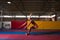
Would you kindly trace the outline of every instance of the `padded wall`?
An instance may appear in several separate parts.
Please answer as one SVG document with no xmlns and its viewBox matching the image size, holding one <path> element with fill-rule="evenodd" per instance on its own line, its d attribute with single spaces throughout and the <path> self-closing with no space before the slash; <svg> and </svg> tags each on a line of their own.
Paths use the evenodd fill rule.
<svg viewBox="0 0 60 40">
<path fill-rule="evenodd" d="M 21 27 L 21 25 L 26 21 L 24 20 L 12 20 L 11 23 L 11 28 L 15 29 L 22 28 L 25 26 Z"/>
<path fill-rule="evenodd" d="M 3 28 L 7 29 L 11 29 L 11 22 L 10 21 L 6 21 L 4 22 L 3 23 Z"/>
<path fill-rule="evenodd" d="M 60 21 L 35 21 L 35 22 L 38 26 L 37 30 L 38 29 L 60 29 Z M 21 25 L 25 22 L 27 22 L 22 20 L 16 21 L 18 20 L 14 20 L 11 22 L 12 28 L 18 29 L 16 28 L 21 28 Z M 33 26 L 33 24 L 30 24 L 27 28 L 27 29 L 31 29 L 29 28 Z M 29 22 L 29 21 L 28 20 L 28 22 Z"/>
<path fill-rule="evenodd" d="M 2 27 L 2 22 L 0 22 L 0 30 Z"/>
<path fill-rule="evenodd" d="M 55 22 L 51 21 L 35 21 L 35 22 L 38 26 L 37 30 L 38 29 L 60 29 L 60 21 L 53 21 Z M 29 24 L 31 25 L 28 27 L 29 30 L 32 25 L 33 27 L 33 24 Z"/>
</svg>

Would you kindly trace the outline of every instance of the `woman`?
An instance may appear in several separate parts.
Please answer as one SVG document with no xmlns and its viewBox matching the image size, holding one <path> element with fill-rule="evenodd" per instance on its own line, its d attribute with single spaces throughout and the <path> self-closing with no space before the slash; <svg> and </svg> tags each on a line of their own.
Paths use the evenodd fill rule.
<svg viewBox="0 0 60 40">
<path fill-rule="evenodd" d="M 31 19 L 31 17 L 32 13 L 31 12 L 29 16 L 31 16 L 27 18 L 27 22 L 26 22 L 22 25 L 20 26 L 25 26 L 23 25 L 27 24 L 24 29 L 27 29 L 27 28 L 32 22 L 33 26 L 29 29 L 28 29 L 28 33 L 27 31 L 26 35 L 29 35 L 32 29 L 34 29 L 38 27 L 36 23 L 35 24 L 34 20 Z M 28 23 L 28 21 L 29 21 L 29 22 Z"/>
<path fill-rule="evenodd" d="M 32 13 L 28 16 L 31 16 L 26 19 L 30 22 L 27 22 L 26 29 L 32 22 L 33 26 L 29 29 L 28 28 L 28 33 L 27 31 L 26 35 L 29 35 L 32 29 L 34 29 L 38 27 L 36 23 L 35 24 L 34 20 L 31 19 L 31 17 Z"/>
</svg>

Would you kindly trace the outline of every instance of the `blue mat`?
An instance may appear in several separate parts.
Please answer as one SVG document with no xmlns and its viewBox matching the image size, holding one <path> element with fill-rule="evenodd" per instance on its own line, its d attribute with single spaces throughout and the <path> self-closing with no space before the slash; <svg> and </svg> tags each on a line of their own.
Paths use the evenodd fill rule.
<svg viewBox="0 0 60 40">
<path fill-rule="evenodd" d="M 60 34 L 60 32 L 30 32 L 30 34 L 36 34 L 34 35 L 39 34 Z M 26 34 L 28 32 L 0 32 L 0 34 Z"/>
</svg>

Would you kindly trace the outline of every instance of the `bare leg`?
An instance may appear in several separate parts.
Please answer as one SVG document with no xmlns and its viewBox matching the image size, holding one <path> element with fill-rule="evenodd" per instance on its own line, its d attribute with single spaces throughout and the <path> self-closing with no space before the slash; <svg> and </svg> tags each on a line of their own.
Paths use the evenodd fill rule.
<svg viewBox="0 0 60 40">
<path fill-rule="evenodd" d="M 28 34 L 30 34 L 31 30 L 31 28 L 30 28 L 27 33 Z"/>
<path fill-rule="evenodd" d="M 27 36 L 30 35 L 31 29 L 32 28 L 28 29 L 26 34 Z"/>
</svg>

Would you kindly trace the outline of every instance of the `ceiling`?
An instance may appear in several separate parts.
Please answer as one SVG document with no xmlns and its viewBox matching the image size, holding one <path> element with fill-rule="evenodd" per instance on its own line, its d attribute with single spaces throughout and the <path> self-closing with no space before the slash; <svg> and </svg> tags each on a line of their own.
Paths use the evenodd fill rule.
<svg viewBox="0 0 60 40">
<path fill-rule="evenodd" d="M 53 8 L 55 10 L 55 12 L 59 12 L 60 11 L 60 1 L 59 0 L 0 0 L 0 10 L 3 10 L 4 11 L 4 14 L 12 14 L 13 16 L 14 14 L 17 15 L 17 14 L 19 15 L 20 13 L 22 13 L 23 15 L 29 14 L 31 11 L 33 14 L 35 14 L 35 15 L 50 14 L 45 12 L 50 12 L 54 10 L 50 10 Z M 11 2 L 11 4 L 8 4 L 7 2 L 10 1 Z M 57 14 L 60 14 L 60 13 L 57 13 Z M 18 11 L 20 11 L 18 12 Z M 19 12 L 21 12 L 19 13 Z"/>
</svg>

